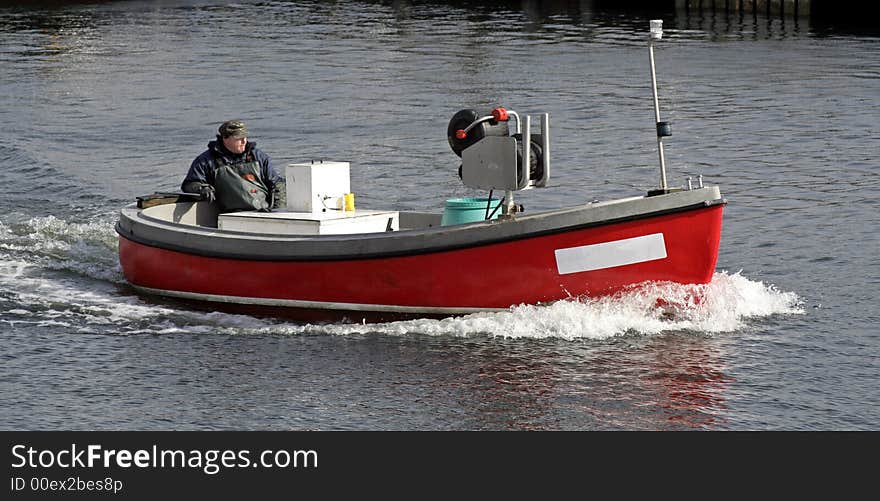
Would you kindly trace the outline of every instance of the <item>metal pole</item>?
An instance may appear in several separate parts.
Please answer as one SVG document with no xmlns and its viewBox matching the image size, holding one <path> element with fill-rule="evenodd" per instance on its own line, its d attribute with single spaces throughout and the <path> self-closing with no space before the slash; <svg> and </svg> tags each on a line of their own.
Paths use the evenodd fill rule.
<svg viewBox="0 0 880 501">
<path fill-rule="evenodd" d="M 658 40 L 662 38 L 662 20 L 650 20 L 650 26 L 649 49 L 652 85 L 655 115 L 655 130 L 660 121 L 660 115 L 655 66 L 653 43 L 655 39 Z M 657 137 L 660 165 L 660 189 L 667 191 L 666 169 L 662 137 L 658 130 Z"/>
<path fill-rule="evenodd" d="M 515 205 L 513 199 L 513 190 L 505 190 L 505 202 L 502 208 L 502 216 L 509 216 L 515 213 Z"/>
</svg>

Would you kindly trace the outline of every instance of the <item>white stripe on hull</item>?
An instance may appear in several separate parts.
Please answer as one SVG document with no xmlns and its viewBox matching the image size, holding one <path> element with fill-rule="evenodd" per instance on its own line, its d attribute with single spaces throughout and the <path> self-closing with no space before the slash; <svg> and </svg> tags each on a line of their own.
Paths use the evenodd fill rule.
<svg viewBox="0 0 880 501">
<path fill-rule="evenodd" d="M 665 242 L 662 232 L 648 235 L 619 240 L 555 250 L 557 268 L 559 275 L 597 270 L 667 258 Z"/>
</svg>

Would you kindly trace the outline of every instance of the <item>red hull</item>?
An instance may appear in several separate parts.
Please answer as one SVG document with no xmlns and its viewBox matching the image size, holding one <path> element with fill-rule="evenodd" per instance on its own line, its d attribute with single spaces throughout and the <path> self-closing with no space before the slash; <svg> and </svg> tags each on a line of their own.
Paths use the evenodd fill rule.
<svg viewBox="0 0 880 501">
<path fill-rule="evenodd" d="M 120 260 L 126 279 L 134 286 L 172 293 L 181 297 L 213 299 L 221 302 L 281 306 L 308 307 L 346 310 L 419 312 L 430 313 L 508 308 L 513 305 L 544 303 L 571 297 L 605 295 L 644 281 L 665 281 L 700 284 L 710 282 L 715 268 L 721 232 L 723 204 L 681 212 L 461 249 L 402 256 L 347 260 L 313 261 L 265 261 L 207 257 L 146 246 L 120 236 Z M 666 257 L 593 270 L 560 274 L 555 251 L 661 233 Z"/>
</svg>

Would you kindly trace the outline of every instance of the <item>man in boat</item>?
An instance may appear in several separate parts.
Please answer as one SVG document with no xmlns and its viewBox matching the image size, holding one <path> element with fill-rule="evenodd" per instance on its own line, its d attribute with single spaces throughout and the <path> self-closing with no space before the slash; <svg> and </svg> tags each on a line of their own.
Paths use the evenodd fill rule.
<svg viewBox="0 0 880 501">
<path fill-rule="evenodd" d="M 248 142 L 246 125 L 240 120 L 229 120 L 220 125 L 216 140 L 208 142 L 208 149 L 202 153 L 193 161 L 181 186 L 182 191 L 201 194 L 203 200 L 218 203 L 221 212 L 244 211 L 249 210 L 266 211 L 286 207 L 286 194 L 285 179 L 276 172 L 269 156 L 257 147 L 255 142 Z"/>
</svg>

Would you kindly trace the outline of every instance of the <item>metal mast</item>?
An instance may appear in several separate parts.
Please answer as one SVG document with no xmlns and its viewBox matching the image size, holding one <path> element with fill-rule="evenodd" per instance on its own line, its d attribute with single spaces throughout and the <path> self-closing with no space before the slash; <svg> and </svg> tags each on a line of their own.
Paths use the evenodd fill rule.
<svg viewBox="0 0 880 501">
<path fill-rule="evenodd" d="M 658 147 L 660 164 L 660 190 L 665 193 L 668 190 L 666 176 L 666 169 L 662 137 L 671 135 L 668 122 L 660 122 L 660 115 L 656 76 L 654 54 L 654 41 L 662 39 L 662 20 L 650 20 L 650 31 L 649 44 L 650 64 L 654 105 Z"/>
</svg>

